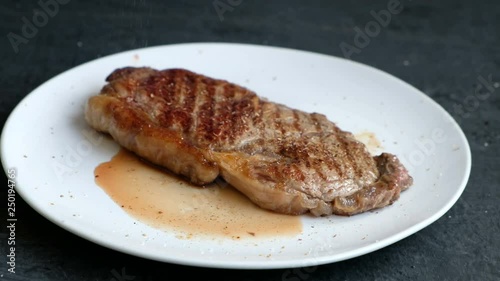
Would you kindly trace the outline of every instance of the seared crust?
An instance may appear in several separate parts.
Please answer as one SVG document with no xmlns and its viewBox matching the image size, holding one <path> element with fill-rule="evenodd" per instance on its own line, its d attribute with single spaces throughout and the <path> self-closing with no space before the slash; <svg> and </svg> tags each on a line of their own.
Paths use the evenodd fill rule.
<svg viewBox="0 0 500 281">
<path fill-rule="evenodd" d="M 399 192 L 412 184 L 411 178 L 395 156 L 386 153 L 373 159 L 362 143 L 358 142 L 351 133 L 343 131 L 321 114 L 304 112 L 261 99 L 254 92 L 223 80 L 214 79 L 182 69 L 172 69 L 160 71 L 149 68 L 124 68 L 114 71 L 107 79 L 108 83 L 98 95 L 90 98 L 86 108 L 86 119 L 91 126 L 100 131 L 108 133 L 121 145 L 148 160 L 186 177 L 196 184 L 205 184 L 211 182 L 219 175 L 261 207 L 285 214 L 299 214 L 310 212 L 315 215 L 339 214 L 344 215 L 355 214 L 390 204 L 399 197 Z M 388 171 L 382 163 L 389 163 L 396 168 Z"/>
<path fill-rule="evenodd" d="M 219 169 L 215 162 L 211 161 L 197 148 L 185 141 L 174 131 L 169 130 L 153 124 L 149 122 L 149 118 L 141 111 L 134 110 L 121 100 L 117 98 L 104 95 L 100 95 L 90 98 L 87 104 L 85 117 L 88 123 L 92 125 L 96 130 L 108 133 L 124 147 L 132 151 L 153 163 L 166 168 L 177 174 L 184 175 L 192 182 L 196 184 L 204 184 L 212 182 L 219 175 Z"/>
</svg>

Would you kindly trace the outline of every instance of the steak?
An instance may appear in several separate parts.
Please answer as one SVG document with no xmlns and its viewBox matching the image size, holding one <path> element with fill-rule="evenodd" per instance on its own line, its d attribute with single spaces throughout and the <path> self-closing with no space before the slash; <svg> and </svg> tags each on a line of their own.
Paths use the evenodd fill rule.
<svg viewBox="0 0 500 281">
<path fill-rule="evenodd" d="M 144 67 L 140 68 L 126 67 L 114 71 L 108 76 L 100 94 L 90 97 L 85 109 L 85 119 L 95 129 L 109 134 L 122 146 L 148 161 L 185 177 L 195 184 L 204 185 L 213 182 L 217 177 L 221 177 L 257 205 L 265 209 L 280 213 L 294 215 L 309 213 L 318 216 L 335 214 L 340 215 L 351 215 L 386 206 L 398 199 L 401 191 L 412 185 L 412 178 L 395 155 L 385 153 L 372 157 L 363 143 L 357 141 L 351 133 L 340 129 L 337 125 L 320 113 L 308 113 L 266 100 L 250 90 L 224 80 L 215 79 L 183 69 L 158 70 Z"/>
</svg>

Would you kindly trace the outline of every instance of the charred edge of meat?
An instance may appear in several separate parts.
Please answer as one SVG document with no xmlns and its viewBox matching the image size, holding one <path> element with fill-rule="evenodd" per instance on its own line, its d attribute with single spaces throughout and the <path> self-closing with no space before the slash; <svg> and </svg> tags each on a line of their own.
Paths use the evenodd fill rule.
<svg viewBox="0 0 500 281">
<path fill-rule="evenodd" d="M 377 209 L 394 203 L 399 198 L 400 192 L 405 190 L 413 184 L 413 179 L 405 168 L 394 155 L 388 153 L 384 153 L 374 158 L 381 176 L 378 181 L 349 196 L 335 198 L 332 204 L 334 214 L 348 216 L 353 215 L 367 211 Z"/>
</svg>

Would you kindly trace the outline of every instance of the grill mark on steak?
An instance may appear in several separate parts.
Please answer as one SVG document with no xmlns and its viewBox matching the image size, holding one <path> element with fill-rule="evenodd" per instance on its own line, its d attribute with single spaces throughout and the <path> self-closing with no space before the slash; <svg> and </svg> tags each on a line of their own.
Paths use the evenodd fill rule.
<svg viewBox="0 0 500 281">
<path fill-rule="evenodd" d="M 246 123 L 250 116 L 249 111 L 251 105 L 247 99 L 247 95 L 243 92 L 237 92 L 234 97 L 235 101 L 233 104 L 232 117 L 231 122 L 232 120 L 232 126 L 231 137 L 232 143 L 241 136 L 247 131 L 248 127 L 247 123 Z"/>
<path fill-rule="evenodd" d="M 234 96 L 234 91 L 228 85 L 224 85 L 223 93 L 227 93 L 216 100 L 215 107 L 215 112 L 213 117 L 214 121 L 215 134 L 220 142 L 225 143 L 230 139 L 232 130 L 230 121 L 232 118 L 231 114 L 232 110 L 232 104 L 231 100 Z"/>
<path fill-rule="evenodd" d="M 200 185 L 212 182 L 219 175 L 260 207 L 285 214 L 301 214 L 308 211 L 317 216 L 330 214 L 351 215 L 392 204 L 399 197 L 399 193 L 412 184 L 412 178 L 394 155 L 385 153 L 373 158 L 363 144 L 354 139 L 351 133 L 343 131 L 321 114 L 304 112 L 261 99 L 252 91 L 226 81 L 214 79 L 181 69 L 159 71 L 149 68 L 124 68 L 115 71 L 107 77 L 108 84 L 103 87 L 100 94 L 90 98 L 85 110 L 85 117 L 88 123 L 97 130 L 109 133 L 119 144 L 154 163 L 186 177 L 192 182 Z"/>
<path fill-rule="evenodd" d="M 263 102 L 263 101 L 259 99 L 255 102 L 254 103 L 255 107 L 254 110 L 255 112 L 252 119 L 253 123 L 251 124 L 256 127 L 261 128 L 262 123 L 262 119 L 264 114 L 263 109 L 264 111 Z M 262 138 L 263 138 L 263 131 L 261 130 L 259 130 L 259 137 Z"/>
<path fill-rule="evenodd" d="M 324 170 L 323 164 L 326 166 L 327 170 L 336 172 L 334 176 L 343 177 L 344 175 L 343 171 L 340 166 L 336 164 L 336 160 L 337 154 L 333 155 L 333 159 L 327 159 L 324 161 L 319 161 L 315 159 L 315 161 L 322 162 L 317 164 L 313 166 L 320 176 L 325 180 L 328 178 L 326 174 L 322 171 Z M 318 134 L 322 133 L 323 131 L 320 120 L 316 117 L 319 116 L 314 112 L 310 117 Z M 316 144 L 317 149 L 321 151 L 328 151 L 322 137 L 318 136 L 318 140 Z M 326 133 L 326 138 L 331 134 Z"/>
<path fill-rule="evenodd" d="M 331 170 L 332 167 L 329 167 L 327 163 L 322 163 L 316 159 L 312 160 L 314 161 L 312 165 L 311 165 L 316 173 L 320 176 L 321 180 L 325 181 L 328 178 L 325 172 L 327 172 L 324 170 Z M 334 167 L 335 170 L 338 175 L 338 172 L 336 167 Z M 324 166 L 327 166 L 327 169 L 324 169 Z"/>
<path fill-rule="evenodd" d="M 342 157 L 347 161 L 343 162 L 342 166 L 340 162 L 333 162 L 339 164 L 341 172 L 342 172 L 341 176 L 343 176 L 349 173 L 349 171 L 353 170 L 357 177 L 358 176 L 359 176 L 357 172 L 357 166 L 355 162 L 351 153 L 349 153 L 348 145 L 345 138 L 337 133 L 338 134 L 332 134 L 332 136 L 336 139 L 336 143 L 340 144 L 341 148 L 342 146 L 341 153 L 346 157 Z M 330 162 L 332 161 L 328 161 L 326 162 Z"/>
<path fill-rule="evenodd" d="M 308 128 L 308 134 L 304 136 L 309 142 L 313 144 L 312 148 L 308 148 L 308 154 L 310 150 L 318 150 L 311 155 L 317 155 L 319 151 L 326 151 L 325 146 L 321 139 L 319 134 L 321 131 L 318 120 L 316 119 L 314 115 L 305 115 L 296 113 L 295 115 L 300 117 L 302 123 L 304 123 L 301 128 Z M 306 167 L 312 167 L 319 176 L 324 181 L 328 180 L 327 172 L 328 173 L 336 172 L 334 173 L 338 176 L 340 171 L 337 166 L 331 165 L 331 161 L 320 161 L 316 158 L 308 157 L 308 155 L 303 156 L 309 161 L 306 161 Z"/>
<path fill-rule="evenodd" d="M 298 113 L 297 111 L 293 111 L 293 120 L 294 118 L 293 126 L 295 131 L 297 132 L 301 132 L 300 118 Z"/>
<path fill-rule="evenodd" d="M 165 75 L 152 75 L 145 80 L 141 85 L 146 93 L 152 94 L 162 100 L 162 102 L 160 102 L 160 106 L 155 106 L 149 110 L 145 108 L 145 112 L 153 116 L 153 120 L 157 120 L 156 124 L 165 124 L 165 126 L 170 127 L 172 124 L 172 120 L 168 117 L 172 109 L 170 106 L 174 103 L 175 96 L 169 94 L 175 91 L 175 85 L 172 81 L 172 77 L 176 73 L 173 71 L 163 74 Z M 140 97 L 140 93 L 136 93 L 136 97 L 138 94 Z M 162 105 L 168 105 L 166 106 L 161 106 Z"/>
<path fill-rule="evenodd" d="M 283 142 L 281 140 L 285 134 L 286 131 L 284 126 L 283 124 L 282 115 L 283 109 L 282 109 L 279 107 L 273 107 L 274 115 L 273 113 L 275 122 L 274 125 L 274 132 L 277 132 L 279 129 L 280 134 L 276 136 L 280 141 L 281 144 L 283 144 Z M 280 147 L 280 150 L 284 148 L 282 147 Z"/>
<path fill-rule="evenodd" d="M 262 100 L 258 99 L 258 100 L 255 104 L 255 113 L 252 119 L 252 123 L 254 128 L 256 128 L 256 136 L 257 140 L 254 142 L 254 146 L 256 146 L 255 150 L 254 148 L 254 153 L 262 152 L 264 150 L 266 137 L 266 129 L 263 124 L 264 124 L 263 120 L 265 113 L 265 104 Z"/>
<path fill-rule="evenodd" d="M 211 142 L 214 140 L 213 129 L 213 122 L 212 118 L 214 114 L 214 104 L 215 102 L 214 97 L 216 93 L 217 89 L 215 83 L 209 83 L 205 82 L 206 84 L 206 94 L 204 97 L 204 103 L 200 106 L 200 110 L 198 118 L 199 119 L 198 123 L 198 127 L 195 134 L 201 138 L 203 136 L 201 140 L 207 142 Z"/>
<path fill-rule="evenodd" d="M 321 133 L 323 131 L 320 123 L 317 117 L 317 114 L 314 113 L 310 115 L 312 120 L 313 120 L 314 125 L 317 133 Z"/>
<path fill-rule="evenodd" d="M 184 135 L 188 134 L 191 130 L 193 122 L 193 116 L 192 112 L 194 112 L 194 108 L 196 104 L 196 97 L 195 93 L 197 92 L 198 84 L 198 77 L 186 76 L 185 79 L 186 86 L 186 90 L 182 105 L 182 110 L 187 113 L 184 121 L 182 131 Z"/>
<path fill-rule="evenodd" d="M 174 93 L 179 93 L 176 99 L 172 100 L 172 105 L 169 114 L 165 115 L 165 119 L 169 120 L 171 128 L 180 134 L 184 132 L 189 125 L 190 122 L 192 106 L 191 105 L 187 106 L 186 103 L 190 101 L 189 84 L 190 76 L 183 76 L 181 72 L 177 71 L 173 78 L 175 87 L 174 88 Z"/>
<path fill-rule="evenodd" d="M 196 81 L 195 90 L 192 94 L 193 94 L 193 100 L 192 109 L 190 113 L 191 119 L 191 124 L 188 130 L 183 133 L 186 139 L 193 140 L 197 140 L 196 135 L 199 124 L 199 120 L 198 116 L 199 116 L 200 107 L 206 95 L 206 89 L 201 77 L 197 77 Z"/>
<path fill-rule="evenodd" d="M 164 124 L 168 128 L 172 128 L 174 123 L 175 118 L 178 118 L 174 114 L 177 103 L 177 99 L 178 99 L 177 95 L 173 95 L 170 93 L 178 92 L 179 86 L 175 78 L 178 72 L 173 71 L 170 76 L 166 79 L 166 83 L 162 83 L 165 81 L 161 77 L 163 76 L 158 75 L 158 79 L 155 80 L 153 85 L 150 85 L 154 88 L 162 88 L 158 85 L 166 84 L 166 88 L 162 90 L 162 96 L 167 97 L 166 105 L 168 106 L 159 108 L 155 111 L 155 115 L 158 116 L 158 120 L 159 120 L 158 124 Z"/>
<path fill-rule="evenodd" d="M 229 114 L 230 118 L 231 126 L 229 126 L 230 130 L 228 130 L 229 137 L 232 144 L 234 144 L 234 143 L 236 139 L 237 129 L 237 125 L 236 123 L 238 119 L 237 112 L 236 114 L 237 107 L 239 100 L 239 95 L 236 94 L 233 88 L 232 95 L 233 101 L 230 102 L 230 110 Z"/>
</svg>

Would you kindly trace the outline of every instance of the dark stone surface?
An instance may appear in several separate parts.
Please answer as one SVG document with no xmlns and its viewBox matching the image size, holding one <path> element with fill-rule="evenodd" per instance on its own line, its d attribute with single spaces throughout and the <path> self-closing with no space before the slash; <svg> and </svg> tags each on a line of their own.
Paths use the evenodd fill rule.
<svg viewBox="0 0 500 281">
<path fill-rule="evenodd" d="M 113 251 L 91 243 L 56 226 L 41 216 L 18 197 L 17 214 L 20 219 L 16 228 L 17 250 L 16 274 L 6 273 L 7 229 L 0 227 L 0 279 L 11 280 L 114 280 L 113 272 L 125 272 L 130 278 L 124 280 L 163 280 L 180 279 L 227 280 L 492 280 L 500 280 L 500 175 L 498 166 L 500 159 L 500 88 L 483 101 L 473 98 L 478 76 L 489 77 L 495 82 L 500 82 L 500 7 L 497 1 L 419 1 L 401 0 L 402 12 L 392 15 L 390 22 L 358 53 L 354 53 L 350 59 L 379 68 L 410 83 L 434 99 L 454 116 L 462 127 L 471 145 L 473 160 L 471 177 L 463 195 L 447 214 L 423 230 L 391 246 L 354 259 L 317 267 L 310 273 L 304 270 L 290 274 L 285 270 L 226 270 L 197 268 L 154 262 Z M 9 42 L 8 32 L 20 34 L 24 17 L 31 18 L 38 7 L 37 1 L 3 0 L 0 4 L 0 27 L 1 31 L 0 54 L 1 64 L 0 123 L 3 124 L 16 104 L 32 90 L 55 75 L 80 64 L 108 54 L 141 47 L 176 43 L 209 41 L 250 43 L 288 47 L 343 57 L 339 44 L 343 42 L 354 44 L 355 27 L 363 27 L 374 18 L 369 12 L 385 9 L 390 1 L 297 1 L 227 1 L 237 6 L 219 17 L 211 1 L 155 1 L 151 0 L 103 1 L 69 1 L 25 44 L 20 44 L 18 54 Z M 6 177 L 2 173 L 0 180 L 4 186 L 1 190 L 1 225 L 6 224 Z M 457 105 L 463 105 L 463 112 L 457 110 Z"/>
</svg>

